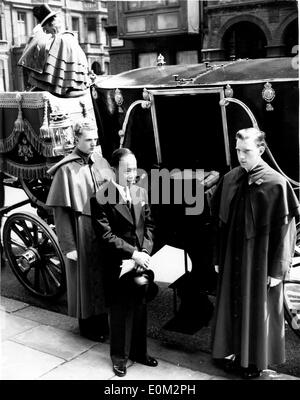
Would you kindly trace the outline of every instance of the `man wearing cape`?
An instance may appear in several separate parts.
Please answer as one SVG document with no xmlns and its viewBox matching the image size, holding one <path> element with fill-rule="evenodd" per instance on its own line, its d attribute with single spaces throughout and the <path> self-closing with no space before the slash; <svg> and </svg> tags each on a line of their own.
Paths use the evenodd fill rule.
<svg viewBox="0 0 300 400">
<path fill-rule="evenodd" d="M 112 178 L 113 173 L 107 161 L 98 153 L 94 151 L 91 155 L 81 150 L 78 144 L 73 152 L 48 170 L 49 174 L 53 176 L 53 181 L 47 199 L 47 205 L 53 207 L 56 231 L 61 249 L 65 256 L 67 286 L 68 314 L 79 319 L 80 334 L 94 340 L 103 340 L 107 330 L 107 321 L 102 274 L 101 255 L 98 251 L 95 234 L 91 223 L 90 198 L 100 186 Z M 80 140 L 88 140 L 90 133 L 83 132 Z"/>
<path fill-rule="evenodd" d="M 260 158 L 265 148 L 264 134 L 253 127 L 238 132 L 236 149 L 240 165 L 225 175 L 218 185 L 212 200 L 212 210 L 218 224 L 218 229 L 215 259 L 216 270 L 219 274 L 219 282 L 217 294 L 212 345 L 212 357 L 219 361 L 234 355 L 230 362 L 222 364 L 226 370 L 239 371 L 246 378 L 259 376 L 261 371 L 271 366 L 285 362 L 285 335 L 282 281 L 291 264 L 294 251 L 296 238 L 295 217 L 299 215 L 299 203 L 288 181 Z"/>
</svg>

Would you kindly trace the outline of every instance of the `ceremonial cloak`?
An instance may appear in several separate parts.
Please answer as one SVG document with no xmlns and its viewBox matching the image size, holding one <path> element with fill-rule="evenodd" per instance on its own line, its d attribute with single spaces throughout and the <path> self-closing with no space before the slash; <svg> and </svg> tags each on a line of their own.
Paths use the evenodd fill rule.
<svg viewBox="0 0 300 400">
<path fill-rule="evenodd" d="M 69 91 L 80 90 L 85 90 L 90 86 L 90 82 L 88 74 L 88 65 L 85 53 L 84 53 L 73 33 L 68 31 L 64 31 L 55 35 L 50 44 L 48 35 L 38 32 L 31 40 L 26 47 L 18 63 L 22 67 L 30 70 L 29 79 L 29 83 L 33 86 L 41 90 L 45 90 L 55 95 L 66 95 Z"/>
<path fill-rule="evenodd" d="M 67 286 L 68 314 L 74 317 L 85 319 L 91 316 L 98 315 L 106 311 L 104 295 L 101 256 L 96 240 L 95 233 L 91 223 L 90 198 L 100 186 L 113 177 L 113 173 L 108 163 L 101 155 L 93 154 L 94 162 L 85 160 L 79 152 L 77 148 L 72 153 L 48 170 L 49 175 L 54 176 L 47 200 L 47 205 L 53 207 L 56 230 L 60 246 L 65 256 L 69 251 L 78 250 L 78 262 L 65 258 Z"/>
<path fill-rule="evenodd" d="M 283 295 L 283 283 L 273 287 L 267 287 L 267 276 L 282 279 L 291 265 L 296 239 L 295 216 L 299 215 L 299 203 L 288 181 L 262 160 L 249 174 L 241 167 L 234 168 L 221 179 L 212 199 L 212 212 L 219 225 L 218 231 L 219 236 L 216 248 L 215 264 L 219 266 L 219 280 L 212 337 L 212 358 L 219 359 L 234 354 L 241 355 L 241 366 L 246 368 L 251 364 L 262 370 L 269 366 L 285 362 L 285 341 Z"/>
</svg>

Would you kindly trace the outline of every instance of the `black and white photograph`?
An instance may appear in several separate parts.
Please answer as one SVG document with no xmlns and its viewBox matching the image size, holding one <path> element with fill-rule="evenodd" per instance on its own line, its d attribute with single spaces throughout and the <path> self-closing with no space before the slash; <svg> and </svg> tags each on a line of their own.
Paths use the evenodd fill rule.
<svg viewBox="0 0 300 400">
<path fill-rule="evenodd" d="M 0 381 L 93 381 L 99 385 L 99 397 L 139 398 L 203 396 L 204 385 L 231 382 L 300 381 L 300 180 L 298 19 L 299 5 L 298 0 L 128 0 L 0 0 Z"/>
</svg>

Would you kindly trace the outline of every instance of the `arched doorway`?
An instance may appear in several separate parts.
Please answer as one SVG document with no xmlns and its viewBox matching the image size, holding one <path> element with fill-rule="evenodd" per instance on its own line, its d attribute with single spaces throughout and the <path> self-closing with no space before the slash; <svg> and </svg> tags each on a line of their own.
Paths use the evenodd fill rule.
<svg viewBox="0 0 300 400">
<path fill-rule="evenodd" d="M 267 43 L 266 38 L 263 32 L 256 24 L 250 22 L 244 21 L 246 22 L 239 22 L 231 26 L 225 33 L 223 39 L 223 45 L 225 57 L 226 60 L 241 58 L 262 58 L 266 56 L 266 52 L 265 47 Z"/>
<path fill-rule="evenodd" d="M 283 36 L 282 40 L 285 47 L 285 56 L 291 56 L 295 55 L 298 51 L 293 47 L 297 45 L 298 45 L 298 19 L 295 19 L 287 26 L 283 34 Z"/>
<path fill-rule="evenodd" d="M 101 67 L 99 63 L 95 61 L 94 63 L 93 61 L 91 68 L 97 76 L 98 75 L 102 75 L 103 73 L 101 69 Z"/>
</svg>

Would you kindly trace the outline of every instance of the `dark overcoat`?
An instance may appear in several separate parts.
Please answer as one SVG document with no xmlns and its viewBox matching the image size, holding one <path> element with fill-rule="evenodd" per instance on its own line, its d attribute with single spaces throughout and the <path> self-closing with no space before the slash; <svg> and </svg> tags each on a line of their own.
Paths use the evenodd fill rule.
<svg viewBox="0 0 300 400">
<path fill-rule="evenodd" d="M 75 151 L 49 170 L 49 174 L 54 176 L 46 204 L 53 207 L 56 230 L 60 246 L 64 254 L 74 250 L 78 251 L 78 258 L 76 262 L 65 257 L 66 275 L 67 283 L 68 315 L 84 319 L 91 316 L 100 314 L 106 311 L 104 299 L 103 278 L 101 256 L 91 221 L 90 206 L 90 198 L 104 181 L 111 178 L 113 174 L 107 161 L 101 155 L 95 155 L 94 164 L 86 164 L 83 158 L 78 155 Z"/>
<path fill-rule="evenodd" d="M 241 355 L 241 367 L 247 367 L 253 363 L 260 369 L 265 369 L 272 365 L 285 362 L 285 340 L 283 298 L 283 283 L 271 288 L 267 286 L 267 276 L 281 279 L 290 267 L 294 250 L 296 233 L 294 216 L 299 215 L 299 203 L 288 181 L 262 160 L 247 179 L 242 195 L 243 203 L 236 198 L 245 176 L 244 169 L 237 167 L 224 176 L 213 197 L 212 205 L 213 213 L 219 221 L 219 236 L 215 261 L 220 268 L 219 275 L 219 284 L 217 296 L 212 343 L 212 356 L 217 359 L 237 353 Z M 234 222 L 234 216 L 239 210 L 240 220 Z"/>
</svg>

